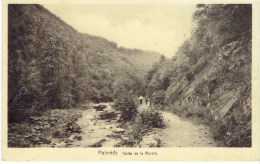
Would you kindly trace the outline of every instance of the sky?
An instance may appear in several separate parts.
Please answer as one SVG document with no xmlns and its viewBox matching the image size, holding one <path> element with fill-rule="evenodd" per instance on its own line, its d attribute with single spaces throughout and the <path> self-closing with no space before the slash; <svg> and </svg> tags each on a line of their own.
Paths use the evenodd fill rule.
<svg viewBox="0 0 260 164">
<path fill-rule="evenodd" d="M 82 4 L 77 4 L 73 5 L 69 4 L 49 4 L 43 6 L 53 13 L 80 32 L 103 37 L 118 44 L 119 47 L 134 48 L 158 52 L 168 57 L 172 57 L 183 42 L 190 35 L 192 27 L 192 15 L 195 10 L 195 5 L 189 4 Z"/>
</svg>

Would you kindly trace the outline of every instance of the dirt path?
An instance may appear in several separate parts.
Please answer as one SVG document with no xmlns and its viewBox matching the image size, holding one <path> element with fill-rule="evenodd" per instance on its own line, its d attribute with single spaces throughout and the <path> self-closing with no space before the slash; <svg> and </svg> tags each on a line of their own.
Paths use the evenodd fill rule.
<svg viewBox="0 0 260 164">
<path fill-rule="evenodd" d="M 216 145 L 210 133 L 209 132 L 209 128 L 201 124 L 194 123 L 188 120 L 185 120 L 169 112 L 162 111 L 162 114 L 164 118 L 166 123 L 166 127 L 165 129 L 161 131 L 160 137 L 161 143 L 163 147 L 212 147 Z"/>
<path fill-rule="evenodd" d="M 187 119 L 184 119 L 170 112 L 163 111 L 159 111 L 161 112 L 164 119 L 166 125 L 166 129 L 157 129 L 155 128 L 144 136 L 142 142 L 140 143 L 141 147 L 158 147 L 156 146 L 163 147 L 211 147 L 216 146 L 214 140 L 209 132 L 209 127 L 206 126 L 201 124 L 195 123 Z M 139 113 L 140 111 L 148 109 L 147 105 L 142 104 L 138 108 Z"/>
</svg>

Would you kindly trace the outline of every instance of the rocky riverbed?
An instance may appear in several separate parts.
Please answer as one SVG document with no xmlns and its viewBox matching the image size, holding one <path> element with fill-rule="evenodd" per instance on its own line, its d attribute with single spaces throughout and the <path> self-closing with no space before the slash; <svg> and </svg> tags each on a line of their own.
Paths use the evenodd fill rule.
<svg viewBox="0 0 260 164">
<path fill-rule="evenodd" d="M 57 109 L 49 110 L 38 116 L 33 116 L 29 117 L 26 121 L 18 123 L 8 123 L 8 146 L 11 147 L 55 147 L 61 142 L 65 142 L 72 134 L 76 134 L 81 132 L 81 128 L 76 122 L 81 115 L 82 110 L 76 109 L 65 110 Z"/>
<path fill-rule="evenodd" d="M 81 131 L 80 138 L 72 141 L 71 142 L 64 145 L 66 147 L 113 147 L 120 143 L 125 132 L 125 130 L 121 127 L 121 123 L 119 122 L 120 116 L 120 112 L 116 111 L 112 108 L 111 103 L 102 103 L 100 104 L 96 104 L 92 107 L 89 109 L 82 112 L 82 116 L 77 122 L 77 124 L 81 127 Z"/>
<path fill-rule="evenodd" d="M 99 104 L 94 104 L 84 109 L 70 109 L 63 110 L 57 109 L 48 111 L 44 115 L 31 117 L 27 122 L 17 123 L 10 123 L 8 130 L 8 146 L 11 147 L 89 147 L 193 147 L 195 146 L 204 147 L 216 146 L 207 126 L 183 119 L 169 112 L 161 112 L 166 126 L 165 128 L 153 128 L 140 135 L 139 139 L 134 137 L 135 125 L 128 123 L 123 124 L 120 120 L 120 111 L 115 110 L 113 107 L 113 103 L 101 103 Z"/>
</svg>

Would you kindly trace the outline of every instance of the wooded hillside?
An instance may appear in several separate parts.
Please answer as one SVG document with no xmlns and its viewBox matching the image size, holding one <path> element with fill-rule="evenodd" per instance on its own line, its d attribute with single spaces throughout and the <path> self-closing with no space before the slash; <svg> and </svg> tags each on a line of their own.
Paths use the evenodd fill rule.
<svg viewBox="0 0 260 164">
<path fill-rule="evenodd" d="M 140 94 L 144 93 L 144 77 L 148 69 L 150 69 L 152 64 L 160 58 L 158 53 L 120 47 L 115 43 L 100 37 L 90 35 L 77 32 L 77 31 L 40 5 L 12 5 L 8 5 L 8 88 L 9 110 L 9 121 L 16 121 L 23 120 L 23 116 L 27 117 L 29 113 L 34 113 L 45 109 L 62 108 L 70 108 L 91 101 L 97 102 L 102 101 L 112 101 L 115 90 L 122 81 L 126 81 L 133 93 Z M 23 86 L 28 90 L 26 95 L 15 98 L 19 91 Z"/>
</svg>

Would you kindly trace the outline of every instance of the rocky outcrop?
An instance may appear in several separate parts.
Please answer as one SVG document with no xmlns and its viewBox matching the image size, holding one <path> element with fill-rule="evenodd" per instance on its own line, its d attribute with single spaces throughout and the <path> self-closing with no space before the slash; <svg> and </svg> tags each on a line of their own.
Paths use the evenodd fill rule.
<svg viewBox="0 0 260 164">
<path fill-rule="evenodd" d="M 223 47 L 216 56 L 206 59 L 211 62 L 202 68 L 197 73 L 193 75 L 193 79 L 187 79 L 184 75 L 179 84 L 180 85 L 172 86 L 171 95 L 167 97 L 172 100 L 172 106 L 174 106 L 174 112 L 188 117 L 195 116 L 200 116 L 203 118 L 208 120 L 216 140 L 220 141 L 220 145 L 229 146 L 251 146 L 251 48 L 251 40 L 243 39 L 245 35 Z"/>
</svg>

